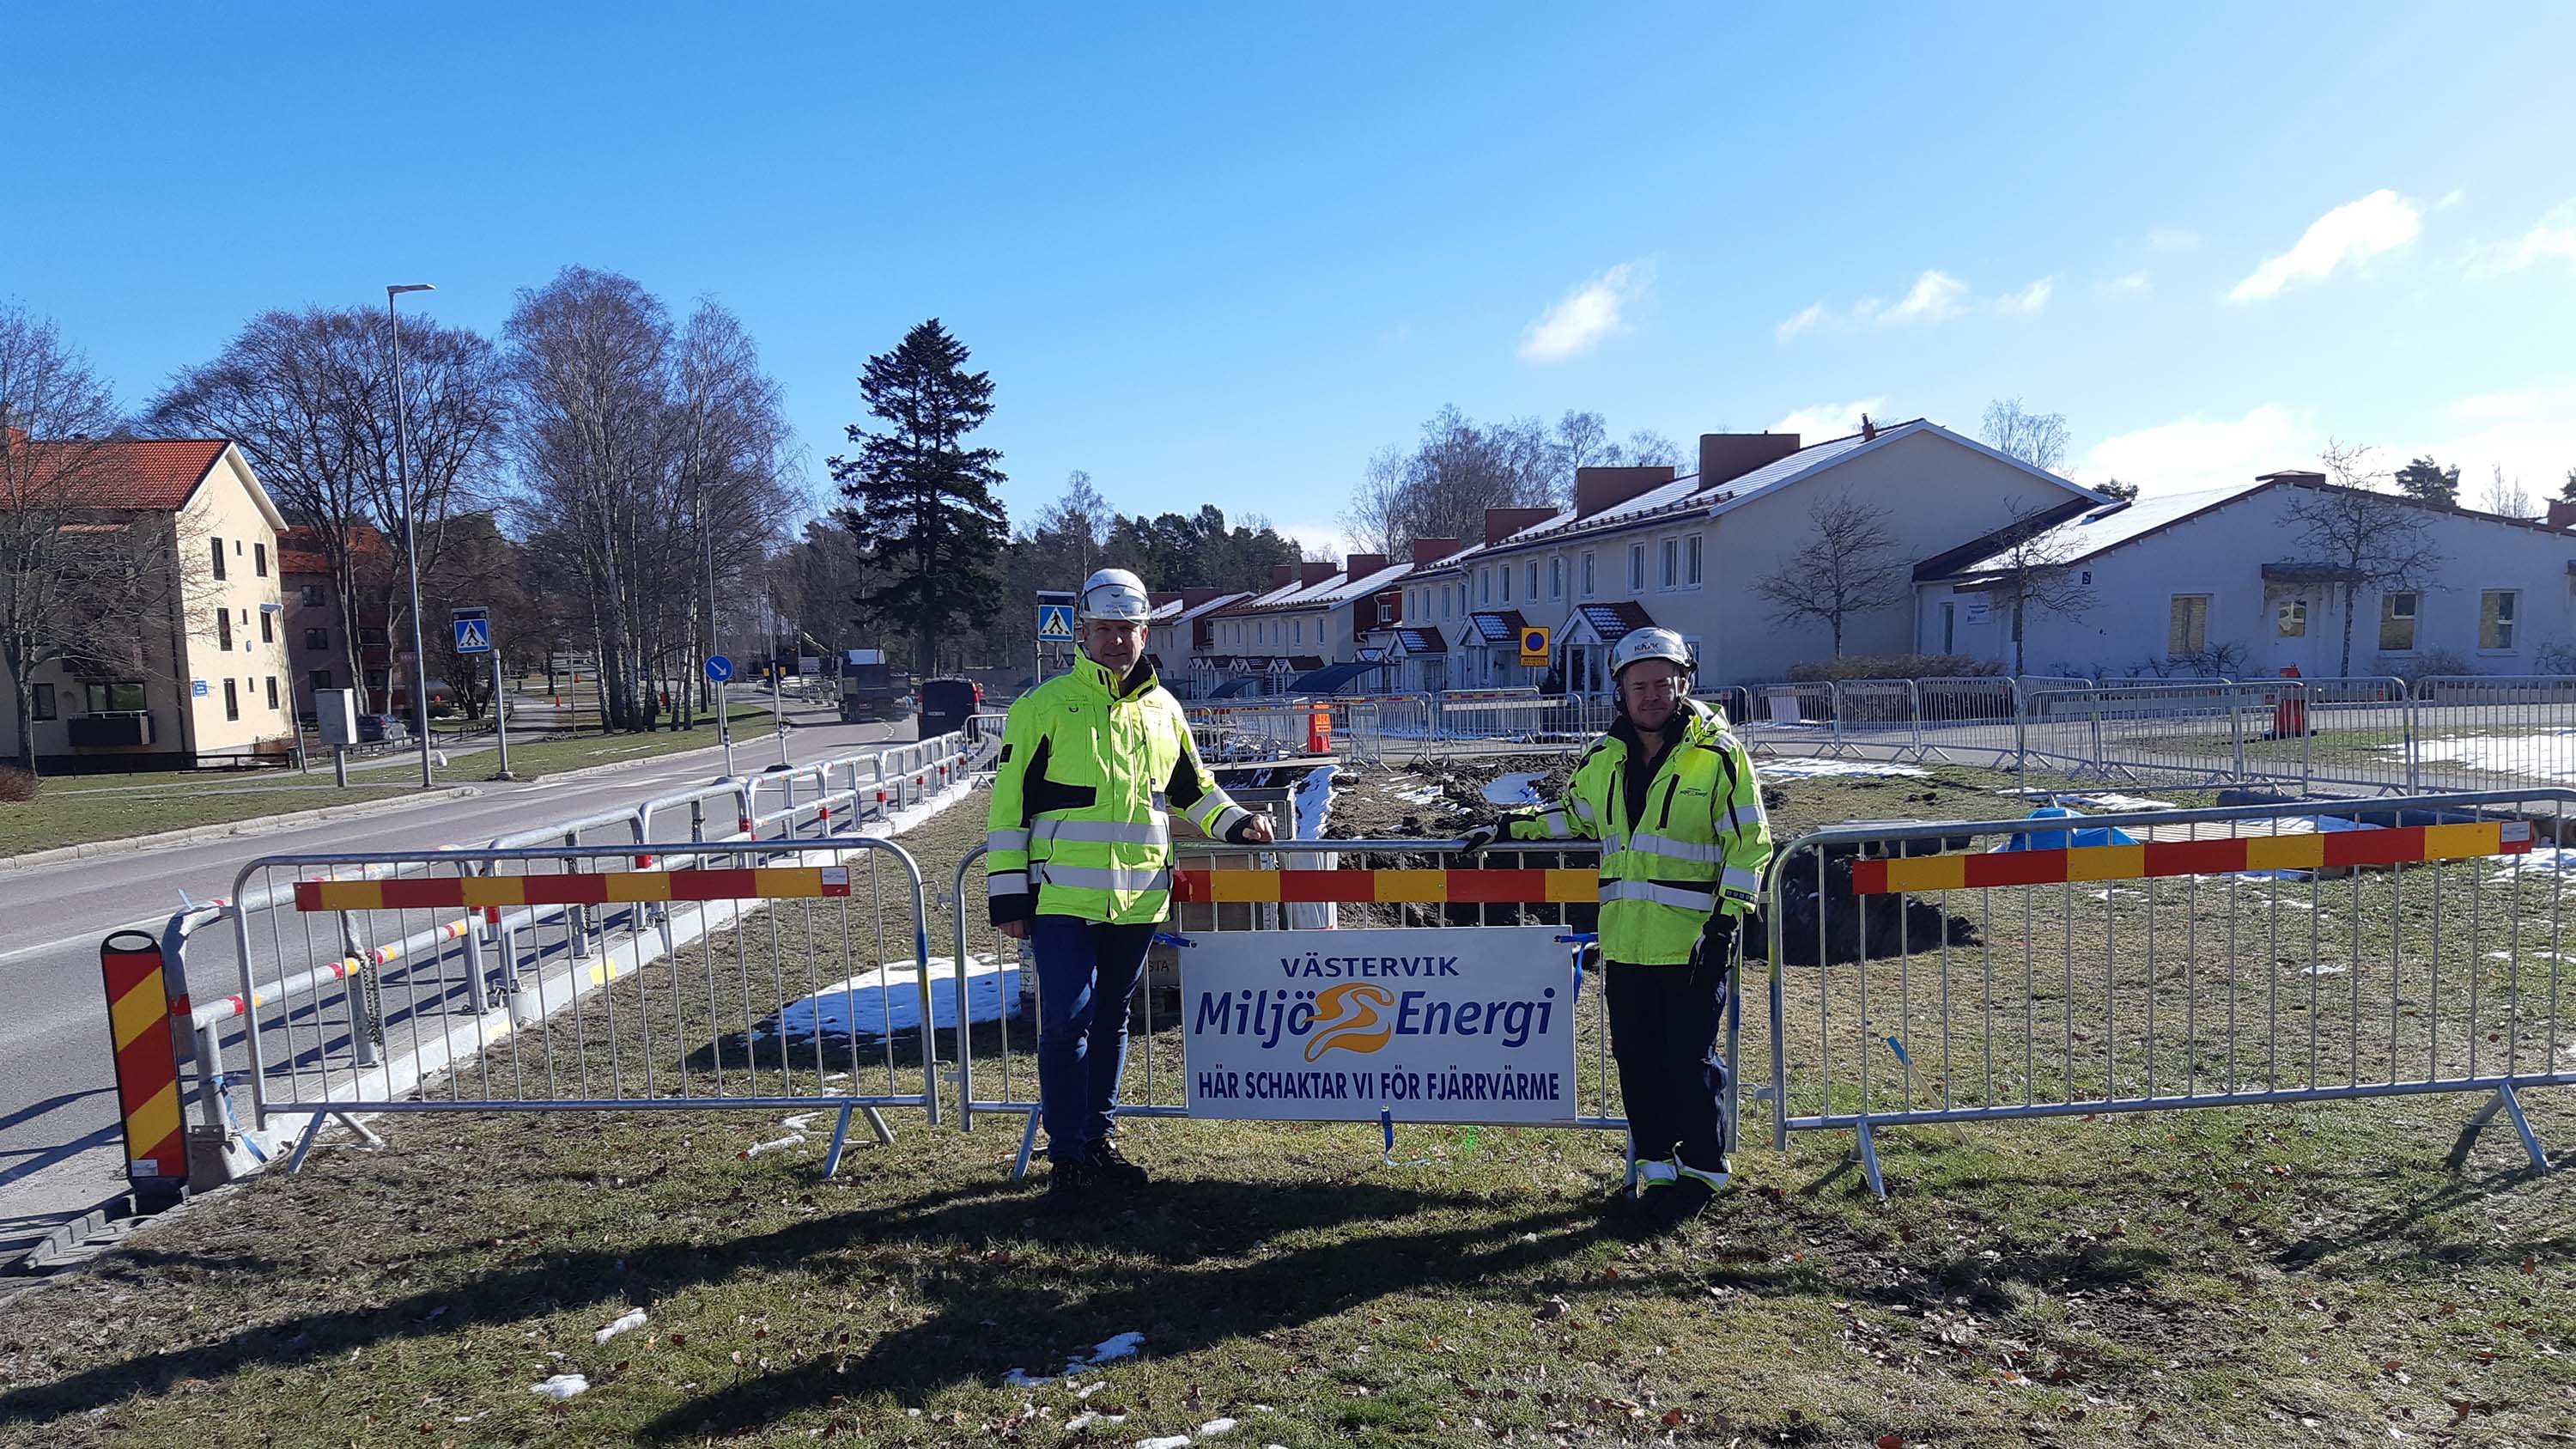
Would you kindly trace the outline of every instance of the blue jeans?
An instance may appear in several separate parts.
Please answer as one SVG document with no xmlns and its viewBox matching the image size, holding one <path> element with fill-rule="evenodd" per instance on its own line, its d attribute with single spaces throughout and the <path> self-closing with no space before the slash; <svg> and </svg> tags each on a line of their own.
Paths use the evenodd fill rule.
<svg viewBox="0 0 2576 1449">
<path fill-rule="evenodd" d="M 1107 925 L 1068 916 L 1041 914 L 1032 919 L 1030 936 L 1039 982 L 1038 1076 L 1050 1161 L 1077 1162 L 1112 1131 L 1128 1033 L 1129 1008 L 1156 925 Z"/>
</svg>

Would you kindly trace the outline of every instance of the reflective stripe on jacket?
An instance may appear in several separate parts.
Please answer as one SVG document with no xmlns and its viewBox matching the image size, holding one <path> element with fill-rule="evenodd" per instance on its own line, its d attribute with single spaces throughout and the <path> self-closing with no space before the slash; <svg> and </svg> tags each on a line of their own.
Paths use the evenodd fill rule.
<svg viewBox="0 0 2576 1449">
<path fill-rule="evenodd" d="M 1172 862 L 1170 811 L 1177 809 L 1201 834 L 1223 839 L 1247 814 L 1219 789 L 1199 758 L 1181 707 L 1144 664 L 1122 681 L 1086 656 L 1078 656 L 1072 670 L 1037 687 L 1011 704 L 988 817 L 987 866 L 991 918 L 997 924 L 1045 913 L 1114 924 L 1155 923 L 1167 914 Z"/>
<path fill-rule="evenodd" d="M 1581 760 L 1560 800 L 1508 817 L 1507 833 L 1513 840 L 1592 839 L 1602 842 L 1599 937 L 1604 958 L 1640 964 L 1685 964 L 1713 914 L 1741 915 L 1756 906 L 1772 844 L 1752 763 L 1717 711 L 1691 700 L 1681 737 L 1667 747 L 1650 779 L 1639 819 L 1630 821 L 1624 784 L 1631 744 L 1615 731 L 1594 743 Z"/>
</svg>

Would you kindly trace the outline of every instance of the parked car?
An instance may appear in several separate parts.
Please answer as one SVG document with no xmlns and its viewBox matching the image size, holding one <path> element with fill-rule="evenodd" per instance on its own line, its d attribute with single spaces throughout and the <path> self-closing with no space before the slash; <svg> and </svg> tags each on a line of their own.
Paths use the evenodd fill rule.
<svg viewBox="0 0 2576 1449">
<path fill-rule="evenodd" d="M 962 730 L 975 711 L 979 696 L 976 686 L 965 679 L 936 679 L 925 682 L 920 689 L 921 702 L 917 738 L 926 740 L 944 734 Z"/>
<path fill-rule="evenodd" d="M 398 742 L 408 738 L 410 730 L 401 716 L 393 714 L 359 714 L 357 718 L 358 739 L 363 743 L 385 743 Z"/>
</svg>

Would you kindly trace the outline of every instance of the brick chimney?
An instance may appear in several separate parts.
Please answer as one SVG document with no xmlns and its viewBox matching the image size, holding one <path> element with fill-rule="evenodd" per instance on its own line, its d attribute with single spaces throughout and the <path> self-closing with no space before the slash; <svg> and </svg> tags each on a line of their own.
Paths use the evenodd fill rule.
<svg viewBox="0 0 2576 1449">
<path fill-rule="evenodd" d="M 2283 482 L 2295 485 L 2320 485 L 2327 482 L 2327 475 L 2321 472 L 2305 470 L 2285 470 L 2259 475 L 2256 481 L 2262 483 Z"/>
<path fill-rule="evenodd" d="M 1462 540 L 1453 537 L 1441 538 L 1423 538 L 1417 537 L 1410 542 L 1410 559 L 1415 566 L 1420 567 L 1439 561 L 1457 552 Z"/>
<path fill-rule="evenodd" d="M 1759 433 L 1755 434 L 1702 434 L 1699 441 L 1699 480 L 1702 488 L 1723 483 L 1779 460 L 1801 449 L 1801 436 L 1794 433 Z"/>
<path fill-rule="evenodd" d="M 1298 564 L 1297 580 L 1302 587 L 1313 587 L 1334 577 L 1341 572 L 1339 565 L 1329 562 L 1306 561 Z"/>
<path fill-rule="evenodd" d="M 1295 583 L 1298 577 L 1298 566 L 1293 563 L 1278 563 L 1273 566 L 1271 578 L 1271 586 L 1273 590 Z"/>
<path fill-rule="evenodd" d="M 2549 528 L 2561 530 L 2576 526 L 2576 502 L 2553 500 L 2548 503 L 2546 524 Z"/>
<path fill-rule="evenodd" d="M 1388 555 L 1368 553 L 1354 553 L 1346 556 L 1345 565 L 1349 580 L 1355 583 L 1366 579 L 1382 571 L 1389 565 Z"/>
<path fill-rule="evenodd" d="M 1484 511 L 1484 543 L 1490 546 L 1515 533 L 1545 521 L 1555 515 L 1556 510 L 1545 508 L 1489 508 Z"/>
<path fill-rule="evenodd" d="M 1183 589 L 1180 594 L 1185 609 L 1196 608 L 1234 591 L 1209 587 Z"/>
<path fill-rule="evenodd" d="M 1677 472 L 1671 465 L 1619 467 L 1582 467 L 1577 469 L 1575 489 L 1575 511 L 1579 518 L 1589 517 L 1671 481 Z"/>
</svg>

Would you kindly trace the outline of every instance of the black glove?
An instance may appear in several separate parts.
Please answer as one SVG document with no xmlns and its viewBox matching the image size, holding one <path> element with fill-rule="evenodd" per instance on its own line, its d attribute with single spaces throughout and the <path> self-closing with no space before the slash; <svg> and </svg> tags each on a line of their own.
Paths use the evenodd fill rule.
<svg viewBox="0 0 2576 1449">
<path fill-rule="evenodd" d="M 1692 966 L 1695 971 L 1704 963 L 1723 968 L 1733 957 L 1742 926 L 1742 917 L 1721 912 L 1712 915 L 1694 948 Z"/>
<path fill-rule="evenodd" d="M 1490 823 L 1474 825 L 1464 832 L 1461 853 L 1471 855 L 1477 853 L 1494 844 L 1501 834 L 1500 827 Z"/>
</svg>

